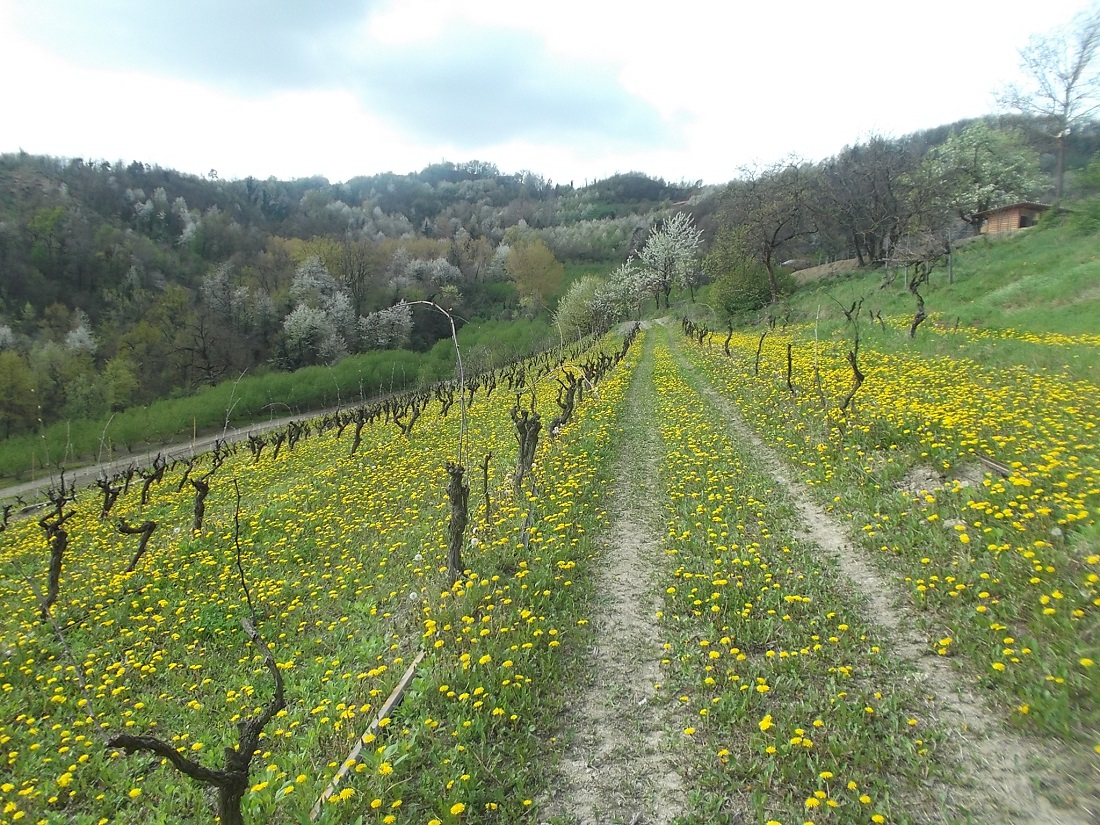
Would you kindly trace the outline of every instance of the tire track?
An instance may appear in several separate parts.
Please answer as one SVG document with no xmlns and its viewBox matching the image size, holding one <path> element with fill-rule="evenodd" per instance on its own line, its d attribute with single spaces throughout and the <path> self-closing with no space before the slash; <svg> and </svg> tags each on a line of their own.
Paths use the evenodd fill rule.
<svg viewBox="0 0 1100 825">
<path fill-rule="evenodd" d="M 659 602 L 652 572 L 658 561 L 661 534 L 652 503 L 659 500 L 658 477 L 660 438 L 647 401 L 653 394 L 653 341 L 650 337 L 627 396 L 624 429 L 632 437 L 622 447 L 615 471 L 617 481 L 610 506 L 615 518 L 605 538 L 603 569 L 598 573 L 592 617 L 596 643 L 590 652 L 588 672 L 580 693 L 571 704 L 562 725 L 573 737 L 558 766 L 559 774 L 541 820 L 591 825 L 615 822 L 651 825 L 669 822 L 684 809 L 684 789 L 668 740 L 672 721 L 654 689 L 660 678 L 661 645 L 655 615 Z"/>
</svg>

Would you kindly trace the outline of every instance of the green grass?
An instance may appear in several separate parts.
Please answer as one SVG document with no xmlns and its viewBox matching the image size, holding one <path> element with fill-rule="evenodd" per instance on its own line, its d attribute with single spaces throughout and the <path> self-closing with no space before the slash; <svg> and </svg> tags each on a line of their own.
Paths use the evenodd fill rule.
<svg viewBox="0 0 1100 825">
<path fill-rule="evenodd" d="M 923 290 L 929 313 L 936 313 L 942 323 L 967 327 L 1026 330 L 1034 333 L 1097 334 L 1100 311 L 1100 248 L 1097 237 L 1058 223 L 1004 236 L 983 236 L 955 248 L 954 283 L 949 283 L 945 266 L 933 271 L 929 286 Z M 866 310 L 881 310 L 884 315 L 911 316 L 915 304 L 900 277 L 892 284 L 881 288 L 883 270 L 859 271 L 802 286 L 790 301 L 803 318 L 816 316 L 819 305 L 825 318 L 842 318 L 835 300 L 846 306 L 863 297 Z"/>
<path fill-rule="evenodd" d="M 706 402 L 664 345 L 658 348 L 655 380 L 658 393 L 655 411 L 665 445 L 661 474 L 667 524 L 665 540 L 666 565 L 658 585 L 665 594 L 661 629 L 666 636 L 665 693 L 681 707 L 697 780 L 689 823 L 724 822 L 722 800 L 735 799 L 737 808 L 748 808 L 754 821 L 798 822 L 809 813 L 814 822 L 871 823 L 876 815 L 897 823 L 920 821 L 934 794 L 929 775 L 942 781 L 946 768 L 938 750 L 945 737 L 931 709 L 877 628 L 868 621 L 862 594 L 853 592 L 832 561 L 807 540 L 797 538 L 798 515 L 777 482 L 759 469 L 759 456 L 733 436 L 719 411 Z"/>
<path fill-rule="evenodd" d="M 777 315 L 805 325 L 801 336 L 812 340 L 814 324 L 821 340 L 840 335 L 851 337 L 841 310 L 862 299 L 858 325 L 864 338 L 890 350 L 967 357 L 989 366 L 1014 367 L 1062 372 L 1093 381 L 1100 380 L 1100 256 L 1097 237 L 1058 223 L 1003 237 L 982 237 L 956 248 L 953 283 L 949 283 L 945 267 L 933 271 L 930 283 L 921 289 L 930 318 L 919 328 L 915 341 L 895 334 L 886 335 L 872 316 L 880 314 L 892 331 L 907 330 L 917 306 L 901 275 L 885 286 L 882 269 L 856 271 L 812 282 L 799 288 Z"/>
</svg>

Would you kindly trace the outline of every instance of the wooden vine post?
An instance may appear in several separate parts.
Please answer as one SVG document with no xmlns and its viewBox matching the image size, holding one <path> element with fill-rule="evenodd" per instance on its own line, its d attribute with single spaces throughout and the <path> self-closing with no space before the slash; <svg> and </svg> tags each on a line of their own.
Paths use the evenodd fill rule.
<svg viewBox="0 0 1100 825">
<path fill-rule="evenodd" d="M 753 372 L 753 376 L 758 376 L 762 352 L 763 343 L 769 331 L 767 328 L 761 335 L 758 342 L 758 346 L 756 351 Z"/>
<path fill-rule="evenodd" d="M 787 348 L 786 385 L 790 393 L 795 394 L 795 389 L 792 383 L 792 370 L 793 366 L 792 351 L 793 344 L 788 341 Z"/>
<path fill-rule="evenodd" d="M 916 299 L 916 310 L 909 331 L 909 338 L 915 338 L 918 327 L 926 320 L 927 316 L 924 299 L 918 290 L 920 286 L 928 281 L 930 267 L 922 263 L 918 263 L 913 278 L 909 281 L 908 290 Z"/>
<path fill-rule="evenodd" d="M 447 467 L 448 477 L 447 494 L 450 501 L 450 517 L 448 533 L 448 551 L 447 562 L 449 581 L 452 587 L 465 570 L 462 558 L 462 549 L 468 518 L 469 485 L 464 480 L 464 467 L 460 464 L 448 462 Z"/>
<path fill-rule="evenodd" d="M 484 516 L 484 522 L 487 527 L 491 519 L 491 500 L 489 486 L 489 465 L 492 458 L 492 450 L 484 456 L 482 464 L 483 493 L 485 505 Z"/>
<path fill-rule="evenodd" d="M 405 692 L 415 676 L 416 669 L 425 657 L 424 651 L 419 651 L 391 694 L 376 715 L 366 731 L 357 739 L 356 743 L 327 787 L 315 803 L 309 815 L 310 821 L 314 821 L 320 816 L 325 802 L 330 799 L 346 776 L 357 763 L 367 736 L 378 730 L 383 719 L 387 719 L 402 700 Z"/>
<path fill-rule="evenodd" d="M 95 482 L 103 494 L 103 502 L 100 515 L 101 520 L 108 518 L 110 511 L 116 502 L 122 491 L 122 487 L 112 484 L 105 473 Z"/>
<path fill-rule="evenodd" d="M 149 495 L 152 485 L 162 481 L 167 465 L 167 461 L 159 452 L 155 458 L 151 469 L 147 471 L 139 470 L 138 473 L 144 481 L 141 492 L 141 497 L 140 502 L 143 507 L 148 504 Z"/>
<path fill-rule="evenodd" d="M 50 559 L 47 594 L 40 607 L 40 613 L 43 620 L 47 620 L 51 608 L 58 598 L 63 559 L 68 543 L 68 533 L 63 527 L 64 522 L 74 515 L 75 510 L 62 514 L 59 509 L 58 513 L 45 517 L 39 522 L 46 534 L 50 549 Z"/>
<path fill-rule="evenodd" d="M 205 500 L 210 491 L 210 487 L 208 480 L 210 473 L 209 473 L 198 479 L 190 479 L 190 483 L 194 488 L 196 492 L 194 504 L 192 530 L 199 533 L 202 529 L 205 513 Z"/>
<path fill-rule="evenodd" d="M 50 489 L 49 498 L 55 509 L 39 521 L 39 525 L 45 532 L 50 549 L 50 558 L 47 593 L 40 605 L 40 614 L 43 621 L 49 620 L 51 608 L 59 596 L 60 580 L 64 555 L 68 546 L 68 533 L 63 526 L 66 521 L 74 515 L 76 511 L 72 510 L 65 512 L 64 507 L 75 499 L 75 487 L 66 486 L 64 470 L 62 470 L 59 489 Z"/>
</svg>

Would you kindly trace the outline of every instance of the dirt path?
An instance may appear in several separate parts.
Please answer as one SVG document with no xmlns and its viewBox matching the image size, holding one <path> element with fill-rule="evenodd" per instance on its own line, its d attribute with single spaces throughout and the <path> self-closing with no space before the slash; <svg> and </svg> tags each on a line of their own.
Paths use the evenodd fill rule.
<svg viewBox="0 0 1100 825">
<path fill-rule="evenodd" d="M 895 656 L 909 665 L 939 708 L 941 722 L 949 731 L 959 758 L 962 783 L 955 801 L 993 817 L 990 822 L 1012 822 L 1022 825 L 1099 825 L 1100 814 L 1092 811 L 1055 808 L 1035 787 L 1051 789 L 1073 783 L 1055 754 L 1009 731 L 1001 717 L 989 709 L 945 658 L 930 654 L 926 640 L 917 629 L 917 617 L 900 603 L 900 595 L 849 540 L 845 527 L 812 499 L 804 485 L 793 481 L 785 463 L 744 421 L 734 405 L 709 386 L 674 345 L 673 351 L 684 373 L 694 377 L 704 397 L 720 411 L 735 436 L 751 446 L 761 468 L 776 479 L 788 493 L 800 516 L 800 537 L 811 540 L 835 560 L 841 573 L 853 583 L 854 590 L 866 598 L 870 621 L 879 627 Z"/>
<path fill-rule="evenodd" d="M 651 571 L 659 562 L 657 555 L 662 528 L 659 521 L 657 476 L 661 443 L 652 415 L 653 365 L 651 340 L 629 390 L 624 425 L 632 440 L 624 446 L 616 468 L 617 481 L 611 504 L 614 520 L 606 538 L 605 565 L 598 576 L 592 622 L 597 641 L 581 691 L 572 702 L 563 726 L 573 737 L 563 758 L 542 820 L 573 825 L 608 825 L 612 823 L 651 825 L 669 822 L 684 809 L 684 792 L 671 747 L 673 723 L 654 686 L 660 679 L 659 660 L 662 654 L 655 615 L 659 601 Z"/>
</svg>

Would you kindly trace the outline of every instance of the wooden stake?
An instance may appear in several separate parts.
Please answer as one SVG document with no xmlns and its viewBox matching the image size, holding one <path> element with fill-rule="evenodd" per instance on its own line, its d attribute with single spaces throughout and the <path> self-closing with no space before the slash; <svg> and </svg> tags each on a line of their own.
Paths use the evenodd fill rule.
<svg viewBox="0 0 1100 825">
<path fill-rule="evenodd" d="M 338 786 L 356 762 L 364 744 L 364 738 L 378 729 L 381 719 L 388 717 L 392 710 L 401 700 L 403 695 L 414 676 L 417 667 L 426 654 L 422 650 L 416 656 L 395 688 L 365 732 L 361 735 L 355 745 L 326 789 L 321 795 L 313 807 L 310 814 L 310 821 L 315 821 L 319 816 L 325 803 L 335 792 Z"/>
</svg>

